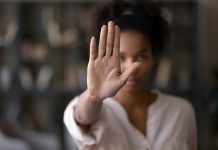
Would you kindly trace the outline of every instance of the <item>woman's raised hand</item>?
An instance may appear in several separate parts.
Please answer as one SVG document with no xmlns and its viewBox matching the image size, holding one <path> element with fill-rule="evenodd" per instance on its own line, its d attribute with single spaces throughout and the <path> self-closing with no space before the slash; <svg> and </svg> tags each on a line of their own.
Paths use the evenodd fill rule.
<svg viewBox="0 0 218 150">
<path fill-rule="evenodd" d="M 94 96 L 96 99 L 100 100 L 104 100 L 105 98 L 114 96 L 122 87 L 126 82 L 128 78 L 133 72 L 137 67 L 137 64 L 131 64 L 131 65 L 128 69 L 121 73 L 120 60 L 120 32 L 119 27 L 114 25 L 114 22 L 110 21 L 109 21 L 107 27 L 106 25 L 102 26 L 101 30 L 99 44 L 97 49 L 96 41 L 95 37 L 91 37 L 90 48 L 90 56 L 89 60 L 87 74 L 88 72 L 87 79 L 87 90 L 90 96 Z M 98 53 L 97 51 L 98 48 Z"/>
</svg>

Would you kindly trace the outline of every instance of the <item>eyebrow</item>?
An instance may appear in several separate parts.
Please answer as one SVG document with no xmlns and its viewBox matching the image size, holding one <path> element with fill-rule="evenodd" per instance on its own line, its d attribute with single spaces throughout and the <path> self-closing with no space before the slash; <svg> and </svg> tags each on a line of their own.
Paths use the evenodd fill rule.
<svg viewBox="0 0 218 150">
<path fill-rule="evenodd" d="M 137 54 L 146 53 L 150 52 L 149 51 L 148 49 L 142 49 L 138 51 Z M 124 52 L 120 52 L 121 56 L 122 55 L 126 54 Z"/>
<path fill-rule="evenodd" d="M 138 52 L 139 53 L 146 53 L 150 51 L 147 49 L 143 49 Z"/>
</svg>

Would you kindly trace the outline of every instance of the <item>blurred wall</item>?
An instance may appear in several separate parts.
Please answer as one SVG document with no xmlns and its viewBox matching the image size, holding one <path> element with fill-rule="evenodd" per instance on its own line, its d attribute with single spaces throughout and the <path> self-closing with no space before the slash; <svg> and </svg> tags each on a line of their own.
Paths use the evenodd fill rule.
<svg viewBox="0 0 218 150">
<path fill-rule="evenodd" d="M 209 87 L 214 84 L 214 78 L 212 72 L 215 67 L 218 68 L 218 0 L 199 0 L 199 24 L 199 40 L 200 57 L 202 64 L 203 69 L 202 67 L 203 72 L 202 74 L 202 78 L 204 82 L 203 84 Z"/>
</svg>

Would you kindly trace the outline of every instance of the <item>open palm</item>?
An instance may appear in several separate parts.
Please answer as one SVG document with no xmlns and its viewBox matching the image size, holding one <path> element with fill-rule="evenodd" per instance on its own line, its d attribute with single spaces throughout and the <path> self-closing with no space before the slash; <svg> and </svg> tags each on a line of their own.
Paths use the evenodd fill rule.
<svg viewBox="0 0 218 150">
<path fill-rule="evenodd" d="M 128 78 L 137 67 L 137 64 L 131 64 L 128 68 L 128 69 L 121 73 L 120 60 L 120 31 L 118 26 L 114 26 L 114 24 L 111 20 L 108 24 L 108 28 L 106 25 L 102 26 L 100 36 L 99 44 L 98 48 L 98 52 L 97 54 L 97 49 L 95 37 L 92 37 L 90 44 L 90 56 L 89 60 L 88 67 L 87 85 L 89 94 L 96 97 L 101 100 L 105 99 L 105 98 L 114 96 L 122 87 L 126 82 Z"/>
</svg>

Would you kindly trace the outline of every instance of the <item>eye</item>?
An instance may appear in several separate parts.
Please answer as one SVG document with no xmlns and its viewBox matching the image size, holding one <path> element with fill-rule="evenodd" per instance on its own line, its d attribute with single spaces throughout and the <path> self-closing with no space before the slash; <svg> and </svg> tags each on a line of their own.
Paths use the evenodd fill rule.
<svg viewBox="0 0 218 150">
<path fill-rule="evenodd" d="M 147 59 L 148 55 L 146 54 L 141 54 L 136 57 L 136 61 L 143 61 Z"/>
</svg>

